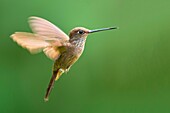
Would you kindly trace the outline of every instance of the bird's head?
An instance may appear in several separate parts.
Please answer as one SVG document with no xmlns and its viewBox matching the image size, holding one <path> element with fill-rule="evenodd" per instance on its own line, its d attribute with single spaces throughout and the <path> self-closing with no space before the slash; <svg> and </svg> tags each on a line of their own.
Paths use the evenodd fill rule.
<svg viewBox="0 0 170 113">
<path fill-rule="evenodd" d="M 102 28 L 100 29 L 90 30 L 83 27 L 75 27 L 77 28 L 72 29 L 69 34 L 70 39 L 76 39 L 85 38 L 91 33 L 102 31 L 114 29 L 117 29 L 117 27 Z"/>
</svg>

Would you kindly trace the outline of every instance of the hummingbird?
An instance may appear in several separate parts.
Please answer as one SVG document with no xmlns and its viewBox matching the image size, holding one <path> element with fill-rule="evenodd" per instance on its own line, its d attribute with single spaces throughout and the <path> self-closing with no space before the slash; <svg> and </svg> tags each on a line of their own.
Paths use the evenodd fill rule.
<svg viewBox="0 0 170 113">
<path fill-rule="evenodd" d="M 25 32 L 16 32 L 10 36 L 17 44 L 26 49 L 31 53 L 34 54 L 43 51 L 47 57 L 54 61 L 53 67 L 52 70 L 52 76 L 48 85 L 44 99 L 46 101 L 48 101 L 49 96 L 52 89 L 54 85 L 55 81 L 57 81 L 64 72 L 68 72 L 71 66 L 78 60 L 82 53 L 83 53 L 86 40 L 88 35 L 96 32 L 108 30 L 117 29 L 117 27 L 111 27 L 98 29 L 90 30 L 83 27 L 77 27 L 73 29 L 69 32 L 69 35 L 67 35 L 59 28 L 47 20 L 39 17 L 38 17 L 33 16 L 28 18 L 28 22 L 33 33 Z"/>
</svg>

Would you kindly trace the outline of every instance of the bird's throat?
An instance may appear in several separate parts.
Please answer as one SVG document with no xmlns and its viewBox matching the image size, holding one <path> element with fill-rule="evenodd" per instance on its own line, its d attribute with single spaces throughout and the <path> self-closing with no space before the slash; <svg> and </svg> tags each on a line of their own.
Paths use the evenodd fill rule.
<svg viewBox="0 0 170 113">
<path fill-rule="evenodd" d="M 84 47 L 85 41 L 86 43 L 86 38 L 79 38 L 77 39 L 70 39 L 70 43 L 75 46 L 80 47 Z"/>
</svg>

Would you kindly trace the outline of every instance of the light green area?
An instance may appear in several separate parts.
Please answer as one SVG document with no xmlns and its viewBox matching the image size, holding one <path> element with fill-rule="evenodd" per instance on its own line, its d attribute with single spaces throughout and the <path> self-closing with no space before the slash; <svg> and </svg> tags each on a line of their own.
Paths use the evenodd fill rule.
<svg viewBox="0 0 170 113">
<path fill-rule="evenodd" d="M 170 0 L 102 0 L 69 0 L 71 1 L 60 0 L 0 0 L 0 75 L 0 113 L 169 113 L 170 111 L 170 26 Z M 51 76 L 51 70 L 53 62 L 45 57 L 43 53 L 35 55 L 29 54 L 26 50 L 21 48 L 8 37 L 15 31 L 31 31 L 26 20 L 30 16 L 39 16 L 47 19 L 58 26 L 67 33 L 73 28 L 79 26 L 87 27 L 89 29 L 93 29 L 118 25 L 121 29 L 91 34 L 88 38 L 84 53 L 77 63 L 70 69 L 69 73 L 63 75 L 55 85 L 55 87 L 51 94 L 49 102 L 44 103 L 43 99 L 47 85 Z"/>
</svg>

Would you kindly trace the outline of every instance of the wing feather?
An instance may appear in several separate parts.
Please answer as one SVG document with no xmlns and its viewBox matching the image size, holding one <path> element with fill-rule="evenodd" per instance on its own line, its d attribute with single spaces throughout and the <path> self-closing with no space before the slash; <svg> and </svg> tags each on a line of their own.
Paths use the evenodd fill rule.
<svg viewBox="0 0 170 113">
<path fill-rule="evenodd" d="M 50 22 L 42 18 L 33 16 L 29 18 L 29 23 L 31 28 L 34 33 L 45 36 L 49 37 L 56 38 L 60 39 L 64 41 L 69 40 L 69 37 L 60 29 L 56 26 Z"/>
<path fill-rule="evenodd" d="M 58 49 L 62 44 L 55 38 L 50 38 L 42 36 L 37 35 L 35 34 L 24 32 L 17 32 L 13 34 L 12 33 L 11 37 L 13 40 L 14 41 L 18 43 L 21 47 L 26 48 L 29 52 L 33 54 L 38 53 L 42 51 L 44 52 L 46 56 L 52 60 L 56 60 L 60 55 L 60 51 Z"/>
<path fill-rule="evenodd" d="M 31 53 L 37 53 L 43 51 L 46 55 L 48 57 L 53 60 L 55 60 L 60 56 L 61 52 L 58 48 L 58 47 L 63 46 L 63 44 L 69 40 L 69 37 L 60 29 L 56 26 L 50 22 L 42 18 L 33 16 L 29 18 L 29 23 L 31 28 L 34 33 L 21 32 L 17 32 L 11 35 L 11 38 L 21 46 L 24 48 L 28 49 Z"/>
<path fill-rule="evenodd" d="M 43 50 L 43 51 L 46 55 L 46 56 L 52 60 L 57 60 L 60 55 L 60 52 L 57 48 L 53 47 L 48 47 Z"/>
<path fill-rule="evenodd" d="M 49 44 L 51 43 L 49 43 L 44 40 L 48 40 L 47 39 L 46 37 L 42 37 L 41 35 L 41 37 L 37 35 L 31 33 L 21 32 L 17 32 L 13 34 L 12 33 L 11 38 L 21 46 L 24 48 L 28 49 L 31 53 L 37 53 L 41 51 L 45 48 L 51 45 Z"/>
</svg>

